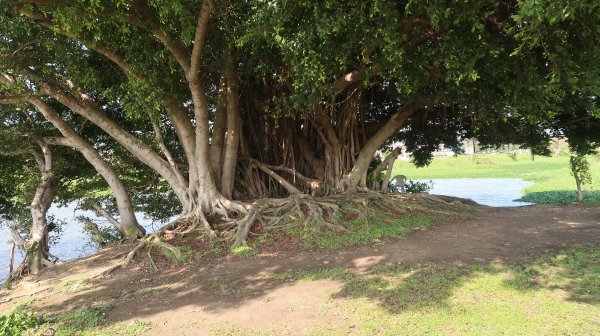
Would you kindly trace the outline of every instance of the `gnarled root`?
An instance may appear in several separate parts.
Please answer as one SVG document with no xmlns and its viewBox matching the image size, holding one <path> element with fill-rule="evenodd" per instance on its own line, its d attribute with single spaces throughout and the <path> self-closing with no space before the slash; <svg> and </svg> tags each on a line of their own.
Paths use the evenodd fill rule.
<svg viewBox="0 0 600 336">
<path fill-rule="evenodd" d="M 233 247 L 247 246 L 247 238 L 253 225 L 258 222 L 264 223 L 264 230 L 269 230 L 288 226 L 287 222 L 301 223 L 305 230 L 309 228 L 314 232 L 318 232 L 323 226 L 339 231 L 343 231 L 347 230 L 342 226 L 338 224 L 341 217 L 340 208 L 336 203 L 323 198 L 317 198 L 303 194 L 299 194 L 282 199 L 261 199 L 254 202 L 250 208 L 246 216 L 237 221 L 237 226 Z"/>
</svg>

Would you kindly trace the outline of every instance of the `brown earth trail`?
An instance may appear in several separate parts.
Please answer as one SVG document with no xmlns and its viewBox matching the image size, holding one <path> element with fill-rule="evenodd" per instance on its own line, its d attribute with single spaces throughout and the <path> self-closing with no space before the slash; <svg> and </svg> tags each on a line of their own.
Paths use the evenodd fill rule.
<svg viewBox="0 0 600 336">
<path fill-rule="evenodd" d="M 29 307 L 46 314 L 54 314 L 102 303 L 111 303 L 114 307 L 107 316 L 110 323 L 128 323 L 135 319 L 149 322 L 152 326 L 147 335 L 204 335 L 230 324 L 251 330 L 275 330 L 277 334 L 306 335 L 321 323 L 335 323 L 336 316 L 328 316 L 333 310 L 318 309 L 325 304 L 336 304 L 330 300 L 340 291 L 341 282 L 333 280 L 289 282 L 269 276 L 275 272 L 298 271 L 322 268 L 344 267 L 358 273 L 382 263 L 413 265 L 428 262 L 455 265 L 489 262 L 513 264 L 527 257 L 533 257 L 581 243 L 600 245 L 600 208 L 574 205 L 566 206 L 537 205 L 517 208 L 492 208 L 481 206 L 474 207 L 475 218 L 438 223 L 428 230 L 415 232 L 404 238 L 388 239 L 373 245 L 335 250 L 320 250 L 274 256 L 258 256 L 208 263 L 200 261 L 175 270 L 154 272 L 147 267 L 118 271 L 106 278 L 100 274 L 120 260 L 114 256 L 125 254 L 131 246 L 114 247 L 90 257 L 66 263 L 45 271 L 40 276 L 26 278 L 16 289 L 0 291 L 0 311 L 7 311 L 19 300 L 37 298 Z M 75 284 L 79 282 L 83 284 L 72 292 L 57 290 L 57 284 Z"/>
</svg>

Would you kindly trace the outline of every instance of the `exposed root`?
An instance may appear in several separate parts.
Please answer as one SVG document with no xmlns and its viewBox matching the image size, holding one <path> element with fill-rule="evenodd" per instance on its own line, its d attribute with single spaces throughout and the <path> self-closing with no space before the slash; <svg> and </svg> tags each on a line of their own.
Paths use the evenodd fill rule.
<svg viewBox="0 0 600 336">
<path fill-rule="evenodd" d="M 175 235 L 184 235 L 197 230 L 208 232 L 212 244 L 232 243 L 233 247 L 247 246 L 249 237 L 254 226 L 260 225 L 260 231 L 265 232 L 294 227 L 301 227 L 305 235 L 315 235 L 324 230 L 342 233 L 349 231 L 342 222 L 342 208 L 346 216 L 355 214 L 366 225 L 370 225 L 370 219 L 383 213 L 392 216 L 415 212 L 428 213 L 438 216 L 455 216 L 458 202 L 467 208 L 468 201 L 425 194 L 387 194 L 375 192 L 365 192 L 355 194 L 333 195 L 326 197 L 315 197 L 304 194 L 293 195 L 287 198 L 277 199 L 266 198 L 257 200 L 248 207 L 236 202 L 220 203 L 219 208 L 228 213 L 240 207 L 243 211 L 238 219 L 227 218 L 218 224 L 217 229 L 212 227 L 204 214 L 200 211 L 184 215 L 141 240 L 127 255 L 122 263 L 103 273 L 108 274 L 116 269 L 130 265 L 138 253 L 147 246 L 155 246 L 167 251 L 176 259 L 181 258 L 181 251 L 160 239 L 166 234 Z M 153 261 L 149 249 L 148 255 L 154 269 L 158 269 Z M 230 207 L 235 203 L 237 207 Z"/>
<path fill-rule="evenodd" d="M 264 223 L 263 229 L 268 231 L 277 228 L 281 228 L 301 224 L 305 230 L 309 229 L 313 232 L 319 232 L 324 226 L 336 231 L 347 231 L 342 225 L 339 225 L 341 214 L 339 205 L 332 201 L 322 198 L 317 198 L 307 195 L 301 194 L 282 199 L 261 199 L 254 202 L 250 208 L 247 215 L 243 219 L 238 220 L 233 247 L 246 246 L 248 236 L 253 225 L 258 222 Z"/>
<path fill-rule="evenodd" d="M 151 245 L 147 252 L 148 261 L 149 261 L 155 272 L 159 271 L 158 270 L 158 267 L 157 267 L 155 262 L 151 255 L 152 247 Z"/>
</svg>

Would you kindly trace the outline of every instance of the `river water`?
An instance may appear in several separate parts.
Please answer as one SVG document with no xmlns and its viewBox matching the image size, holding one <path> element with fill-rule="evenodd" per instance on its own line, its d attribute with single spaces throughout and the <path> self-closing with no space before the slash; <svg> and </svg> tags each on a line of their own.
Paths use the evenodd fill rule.
<svg viewBox="0 0 600 336">
<path fill-rule="evenodd" d="M 533 183 L 517 179 L 491 178 L 482 179 L 478 178 L 466 178 L 462 179 L 443 179 L 433 180 L 433 187 L 430 193 L 472 199 L 481 204 L 496 207 L 504 207 L 528 205 L 532 203 L 516 202 L 514 200 L 522 197 L 521 190 Z M 97 218 L 92 212 L 76 210 L 75 203 L 67 207 L 59 208 L 53 207 L 49 210 L 49 214 L 53 215 L 58 219 L 66 221 L 66 225 L 63 230 L 62 238 L 55 245 L 51 246 L 51 253 L 63 261 L 86 256 L 96 252 L 98 247 L 91 244 L 83 231 L 83 225 L 74 218 L 82 215 L 92 218 L 98 224 L 106 223 L 103 219 Z M 6 229 L 0 229 L 0 283 L 4 280 L 8 273 L 9 233 Z M 145 220 L 142 214 L 138 214 L 138 219 L 148 232 L 156 230 L 161 224 Z M 23 257 L 20 251 L 16 251 L 15 266 L 19 265 Z"/>
<path fill-rule="evenodd" d="M 74 219 L 82 215 L 90 218 L 100 226 L 109 225 L 105 219 L 97 217 L 92 211 L 83 211 L 75 209 L 77 204 L 73 203 L 61 208 L 53 206 L 47 212 L 58 220 L 66 221 L 60 241 L 50 247 L 50 252 L 62 261 L 74 259 L 90 255 L 98 250 L 98 247 L 90 242 L 87 235 L 83 231 L 83 224 Z M 10 245 L 9 247 L 10 235 L 8 230 L 4 228 L 0 228 L 0 284 L 5 279 L 8 273 L 9 255 Z M 144 218 L 143 214 L 137 213 L 138 220 L 142 226 L 144 226 L 147 232 L 152 232 L 162 225 L 161 223 L 154 223 Z M 23 258 L 21 251 L 16 249 L 15 254 L 15 267 L 19 266 Z"/>
<path fill-rule="evenodd" d="M 434 194 L 445 195 L 471 199 L 480 204 L 496 207 L 506 207 L 530 205 L 533 203 L 521 202 L 514 201 L 524 196 L 521 191 L 526 187 L 534 183 L 520 179 L 500 178 L 461 178 L 459 179 L 442 179 L 432 180 L 433 186 L 429 193 Z M 419 180 L 419 182 L 429 182 L 424 180 Z"/>
</svg>

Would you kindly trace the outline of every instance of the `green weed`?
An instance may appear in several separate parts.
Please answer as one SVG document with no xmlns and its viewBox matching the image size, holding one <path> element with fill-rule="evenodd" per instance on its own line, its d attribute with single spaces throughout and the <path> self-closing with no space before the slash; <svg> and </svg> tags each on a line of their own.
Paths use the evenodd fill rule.
<svg viewBox="0 0 600 336">
<path fill-rule="evenodd" d="M 8 314 L 0 315 L 0 335 L 13 336 L 22 335 L 26 330 L 32 329 L 36 327 L 42 323 L 41 319 L 37 317 L 36 313 L 30 311 L 28 312 L 20 312 L 14 311 Z"/>
<path fill-rule="evenodd" d="M 241 257 L 245 257 L 254 256 L 258 253 L 257 250 L 249 246 L 237 246 L 239 247 L 232 248 L 231 251 L 235 256 Z"/>
<path fill-rule="evenodd" d="M 89 279 L 75 279 L 73 280 L 65 280 L 55 286 L 55 290 L 58 292 L 63 293 L 70 293 L 79 291 L 83 289 L 88 285 L 89 285 L 90 281 Z"/>
<path fill-rule="evenodd" d="M 304 246 L 307 248 L 317 247 L 324 248 L 340 248 L 344 247 L 378 242 L 385 238 L 402 237 L 407 235 L 414 230 L 428 228 L 432 223 L 431 218 L 423 215 L 406 215 L 398 218 L 398 215 L 381 211 L 377 211 L 374 215 L 369 216 L 368 222 L 361 218 L 346 222 L 344 226 L 348 231 L 342 232 L 330 230 L 318 232 L 317 234 L 309 235 L 305 237 L 306 241 Z"/>
</svg>

